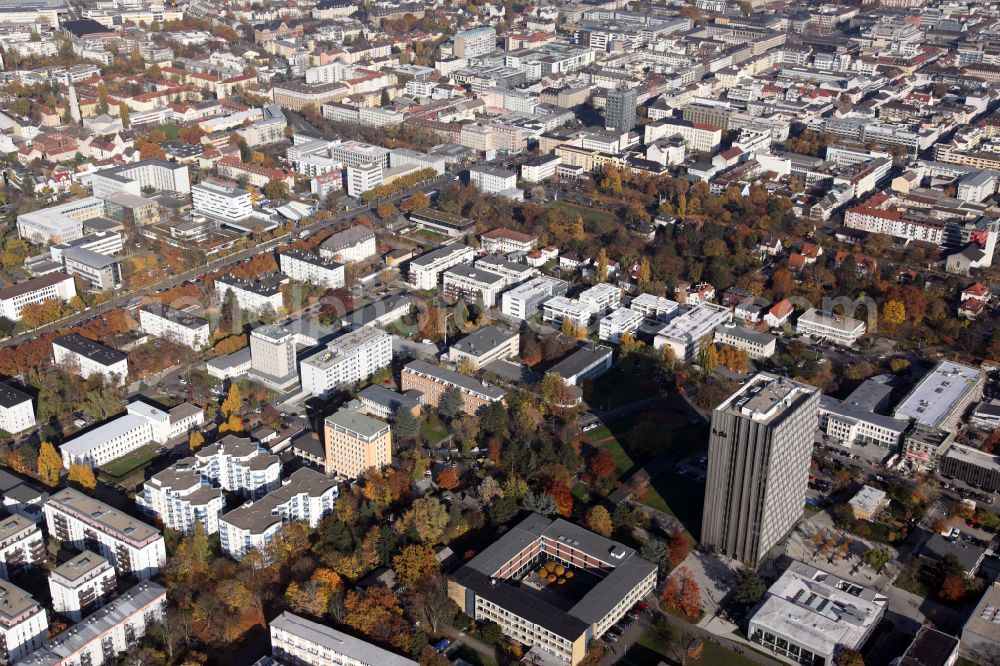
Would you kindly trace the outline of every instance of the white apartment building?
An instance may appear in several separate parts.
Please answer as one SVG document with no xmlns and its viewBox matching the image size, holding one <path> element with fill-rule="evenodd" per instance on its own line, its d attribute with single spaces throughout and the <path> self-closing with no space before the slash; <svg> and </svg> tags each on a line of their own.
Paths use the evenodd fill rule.
<svg viewBox="0 0 1000 666">
<path fill-rule="evenodd" d="M 281 286 L 288 281 L 287 277 L 280 273 L 275 273 L 253 280 L 246 280 L 232 276 L 223 276 L 215 279 L 215 288 L 220 301 L 225 302 L 227 292 L 232 292 L 238 305 L 241 309 L 259 313 L 265 311 L 269 308 L 276 313 L 281 311 L 284 305 L 284 301 Z"/>
<path fill-rule="evenodd" d="M 198 212 L 225 221 L 235 221 L 244 220 L 252 214 L 252 197 L 249 191 L 210 180 L 206 180 L 193 186 L 192 191 L 193 208 Z"/>
<path fill-rule="evenodd" d="M 257 499 L 277 489 L 280 485 L 281 464 L 280 459 L 249 439 L 228 435 L 220 441 L 203 447 L 194 454 L 194 469 L 203 477 L 215 485 L 230 493 L 235 493 L 250 499 Z"/>
<path fill-rule="evenodd" d="M 570 299 L 564 296 L 555 296 L 545 301 L 542 307 L 543 311 L 543 321 L 560 325 L 567 319 L 578 326 L 587 326 L 593 313 L 590 304 L 577 299 Z"/>
<path fill-rule="evenodd" d="M 27 657 L 22 663 L 40 666 L 68 666 L 77 664 L 95 666 L 118 663 L 118 656 L 138 646 L 140 640 L 152 626 L 162 619 L 166 611 L 166 589 L 157 583 L 145 581 L 134 586 L 105 606 L 97 613 L 48 640 L 43 647 Z"/>
<path fill-rule="evenodd" d="M 392 358 L 392 337 L 383 330 L 369 326 L 361 326 L 355 330 L 337 338 L 327 344 L 327 348 L 301 361 L 300 366 L 300 378 L 303 391 L 315 396 L 326 396 L 338 387 L 367 379 L 380 369 L 389 366 Z"/>
<path fill-rule="evenodd" d="M 513 252 L 528 252 L 532 250 L 537 242 L 537 238 L 528 234 L 505 228 L 496 228 L 480 235 L 481 248 L 485 251 L 492 254 L 507 254 Z"/>
<path fill-rule="evenodd" d="M 87 378 L 95 374 L 102 375 L 109 384 L 120 386 L 128 375 L 128 365 L 127 356 L 121 352 L 83 337 L 74 333 L 52 340 L 54 364 L 70 369 L 80 376 Z"/>
<path fill-rule="evenodd" d="M 703 345 L 713 342 L 713 333 L 716 328 L 731 321 L 731 314 L 728 307 L 706 302 L 702 302 L 673 318 L 654 338 L 654 348 L 659 350 L 668 345 L 677 360 L 686 363 L 696 362 L 699 353 Z"/>
<path fill-rule="evenodd" d="M 632 299 L 629 305 L 630 309 L 640 312 L 646 317 L 666 322 L 678 311 L 679 304 L 675 301 L 662 297 L 646 293 L 642 293 Z"/>
<path fill-rule="evenodd" d="M 568 290 L 568 282 L 547 276 L 538 276 L 503 293 L 501 297 L 501 312 L 506 315 L 521 320 L 526 320 L 536 315 L 545 301 L 551 297 L 565 295 Z"/>
<path fill-rule="evenodd" d="M 202 318 L 158 302 L 144 305 L 140 308 L 139 313 L 140 326 L 145 333 L 162 338 L 198 351 L 206 347 L 209 341 L 210 331 L 208 321 Z"/>
<path fill-rule="evenodd" d="M 66 488 L 52 495 L 43 508 L 48 533 L 61 541 L 79 550 L 89 549 L 99 553 L 110 561 L 119 575 L 133 574 L 140 580 L 147 580 L 158 572 L 166 564 L 166 557 L 164 540 L 159 530 L 72 488 Z"/>
<path fill-rule="evenodd" d="M 10 434 L 15 435 L 34 426 L 36 421 L 31 397 L 21 391 L 6 384 L 0 384 L 0 429 Z"/>
<path fill-rule="evenodd" d="M 844 223 L 846 227 L 872 233 L 883 234 L 912 241 L 922 241 L 941 246 L 945 244 L 946 227 L 944 223 L 928 218 L 907 217 L 899 211 L 858 206 L 847 210 L 845 214 Z"/>
<path fill-rule="evenodd" d="M 435 289 L 438 284 L 440 274 L 453 266 L 470 263 L 474 257 L 474 250 L 467 246 L 457 244 L 442 247 L 424 254 L 411 260 L 409 268 L 409 281 L 416 289 L 423 290 Z"/>
<path fill-rule="evenodd" d="M 320 244 L 319 255 L 325 259 L 332 259 L 344 263 L 359 262 L 376 255 L 377 251 L 375 231 L 362 225 L 354 225 L 334 233 Z"/>
<path fill-rule="evenodd" d="M 642 313 L 624 307 L 616 310 L 601 319 L 599 325 L 599 339 L 619 344 L 623 335 L 633 333 L 639 328 L 645 318 Z"/>
<path fill-rule="evenodd" d="M 477 268 L 497 274 L 504 278 L 504 288 L 519 284 L 539 274 L 538 269 L 525 263 L 521 263 L 509 261 L 498 255 L 488 255 L 476 259 L 473 265 Z"/>
<path fill-rule="evenodd" d="M 558 167 L 561 163 L 561 158 L 553 153 L 531 159 L 521 166 L 521 176 L 523 180 L 529 183 L 537 183 L 546 180 L 555 176 Z"/>
<path fill-rule="evenodd" d="M 85 235 L 73 241 L 56 244 L 49 247 L 49 251 L 52 261 L 63 263 L 63 252 L 73 248 L 84 249 L 109 256 L 115 255 L 123 252 L 124 248 L 122 233 L 107 231 L 103 231 Z"/>
<path fill-rule="evenodd" d="M 335 144 L 331 146 L 331 157 L 343 163 L 346 166 L 359 166 L 372 163 L 378 164 L 384 169 L 389 168 L 389 159 L 390 149 L 354 141 L 348 141 Z"/>
<path fill-rule="evenodd" d="M 185 459 L 154 475 L 144 483 L 142 492 L 136 496 L 136 502 L 142 510 L 161 521 L 164 526 L 186 535 L 193 534 L 196 523 L 201 523 L 208 535 L 219 531 L 219 518 L 225 509 L 225 500 L 221 490 L 213 487 L 185 462 L 192 459 Z"/>
<path fill-rule="evenodd" d="M 269 624 L 273 657 L 282 663 L 290 663 L 313 666 L 418 666 L 416 662 L 345 633 L 285 611 Z"/>
<path fill-rule="evenodd" d="M 600 315 L 616 307 L 620 304 L 621 294 L 621 288 L 615 285 L 604 283 L 599 283 L 581 292 L 578 298 L 580 302 L 588 304 L 593 315 Z"/>
<path fill-rule="evenodd" d="M 493 26 L 482 26 L 460 31 L 456 33 L 453 39 L 453 53 L 455 57 L 469 59 L 484 55 L 497 49 L 496 30 Z"/>
<path fill-rule="evenodd" d="M 141 195 L 144 188 L 152 188 L 159 191 L 178 193 L 182 195 L 191 193 L 191 187 L 188 166 L 155 158 L 151 158 L 132 163 L 95 172 L 91 176 L 91 183 L 95 197 L 102 198 L 114 193 L 123 191 L 137 196 Z"/>
<path fill-rule="evenodd" d="M 59 243 L 74 241 L 82 236 L 83 221 L 103 216 L 105 212 L 105 202 L 96 196 L 92 196 L 19 215 L 17 219 L 18 232 L 21 238 L 36 244 Z"/>
<path fill-rule="evenodd" d="M 92 467 L 98 467 L 152 442 L 163 443 L 186 434 L 192 429 L 204 423 L 204 415 L 202 410 L 188 403 L 183 403 L 166 412 L 141 401 L 134 401 L 128 405 L 127 413 L 67 441 L 60 446 L 64 467 L 68 469 L 73 464 L 82 464 Z"/>
<path fill-rule="evenodd" d="M 46 559 L 46 546 L 44 537 L 38 525 L 33 521 L 19 514 L 13 514 L 0 520 L 0 577 L 8 580 L 44 563 Z"/>
<path fill-rule="evenodd" d="M 845 346 L 853 346 L 866 331 L 866 326 L 864 322 L 856 319 L 811 308 L 801 315 L 796 324 L 796 332 L 807 337 L 815 339 L 824 339 Z"/>
<path fill-rule="evenodd" d="M 92 551 L 86 550 L 51 571 L 48 581 L 53 610 L 65 616 L 74 622 L 80 622 L 83 617 L 103 605 L 105 600 L 115 589 L 117 581 L 114 568 L 106 558 Z"/>
<path fill-rule="evenodd" d="M 761 360 L 772 357 L 776 351 L 776 336 L 767 333 L 763 333 L 729 322 L 716 328 L 714 334 L 714 342 L 718 344 L 727 345 L 747 352 L 748 359 Z"/>
<path fill-rule="evenodd" d="M 343 287 L 345 283 L 345 269 L 343 264 L 298 250 L 289 250 L 279 254 L 280 271 L 293 280 L 326 287 L 330 289 Z"/>
<path fill-rule="evenodd" d="M 220 534 L 222 549 L 225 554 L 238 560 L 252 550 L 262 550 L 281 530 L 283 523 L 291 520 L 304 522 L 315 529 L 324 516 L 333 511 L 338 494 L 338 484 L 323 473 L 307 468 L 299 468 L 280 487 L 256 502 L 246 504 L 224 515 L 220 520 Z"/>
<path fill-rule="evenodd" d="M 30 279 L 20 283 L 10 285 L 0 290 L 0 315 L 14 321 L 19 321 L 24 307 L 29 304 L 36 304 L 48 300 L 57 300 L 64 303 L 77 295 L 74 278 L 62 272 L 57 272 Z"/>
<path fill-rule="evenodd" d="M 347 187 L 348 196 L 359 197 L 364 193 L 378 186 L 383 182 L 384 174 L 384 168 L 380 163 L 374 162 L 358 165 L 349 165 L 345 167 Z"/>
<path fill-rule="evenodd" d="M 0 661 L 9 664 L 20 662 L 28 655 L 41 647 L 49 629 L 45 608 L 32 598 L 28 593 L 5 580 L 0 580 L 0 648 Z"/>
<path fill-rule="evenodd" d="M 461 264 L 444 271 L 442 281 L 444 293 L 455 298 L 461 297 L 476 300 L 481 299 L 486 307 L 494 307 L 498 295 L 507 285 L 506 279 L 499 274 L 465 264 Z"/>
<path fill-rule="evenodd" d="M 517 176 L 515 172 L 486 165 L 483 165 L 474 167 L 469 170 L 470 183 L 483 192 L 492 194 L 515 188 L 517 181 Z"/>
</svg>

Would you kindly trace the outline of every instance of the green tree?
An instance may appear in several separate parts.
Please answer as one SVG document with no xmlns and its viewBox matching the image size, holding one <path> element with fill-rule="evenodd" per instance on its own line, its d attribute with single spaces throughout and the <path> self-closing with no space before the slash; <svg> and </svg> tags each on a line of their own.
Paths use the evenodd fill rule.
<svg viewBox="0 0 1000 666">
<path fill-rule="evenodd" d="M 650 538 L 643 541 L 640 551 L 640 557 L 657 565 L 658 569 L 658 574 L 661 579 L 670 571 L 670 553 L 669 544 L 661 539 Z"/>
<path fill-rule="evenodd" d="M 418 420 L 409 409 L 402 408 L 397 411 L 393 428 L 393 432 L 397 437 L 410 438 L 416 437 L 419 433 L 420 425 Z"/>
<path fill-rule="evenodd" d="M 264 195 L 270 199 L 288 199 L 290 195 L 289 189 L 287 183 L 281 180 L 271 179 L 262 188 Z"/>
<path fill-rule="evenodd" d="M 99 81 L 96 88 L 98 107 L 100 113 L 107 113 L 109 108 L 108 99 L 108 91 L 103 81 Z"/>
<path fill-rule="evenodd" d="M 710 335 L 706 335 L 701 342 L 699 357 L 699 364 L 705 373 L 712 373 L 718 365 L 718 353 Z"/>
<path fill-rule="evenodd" d="M 59 483 L 60 475 L 62 467 L 62 458 L 52 443 L 47 441 L 43 441 L 40 447 L 38 456 L 37 467 L 38 475 L 42 482 L 51 487 L 56 487 Z"/>
<path fill-rule="evenodd" d="M 868 550 L 862 555 L 861 559 L 877 573 L 881 572 L 884 567 L 892 558 L 890 551 L 885 548 L 873 548 Z"/>
<path fill-rule="evenodd" d="M 754 570 L 742 566 L 736 573 L 736 580 L 734 589 L 735 593 L 735 599 L 740 603 L 748 605 L 753 604 L 760 600 L 763 596 L 767 588 L 764 582 Z"/>
<path fill-rule="evenodd" d="M 457 417 L 462 413 L 463 403 L 463 397 L 460 389 L 454 386 L 450 386 L 444 392 L 441 397 L 438 408 L 439 412 L 443 418 L 449 421 Z"/>
<path fill-rule="evenodd" d="M 122 123 L 124 129 L 129 129 L 131 124 L 129 110 L 128 105 L 124 102 L 119 102 L 119 117 Z"/>
</svg>

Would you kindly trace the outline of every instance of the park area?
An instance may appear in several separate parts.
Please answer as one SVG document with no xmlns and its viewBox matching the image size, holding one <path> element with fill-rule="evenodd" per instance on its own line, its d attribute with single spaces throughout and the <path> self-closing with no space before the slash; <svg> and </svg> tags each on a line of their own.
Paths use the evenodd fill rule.
<svg viewBox="0 0 1000 666">
<path fill-rule="evenodd" d="M 656 629 L 651 629 L 642 635 L 636 644 L 626 653 L 621 662 L 626 666 L 656 666 L 660 663 L 675 664 L 687 663 L 702 666 L 756 666 L 757 662 L 729 650 L 715 643 L 704 641 L 700 655 L 696 659 L 685 655 L 685 645 L 691 640 L 678 636 L 668 643 Z"/>
</svg>

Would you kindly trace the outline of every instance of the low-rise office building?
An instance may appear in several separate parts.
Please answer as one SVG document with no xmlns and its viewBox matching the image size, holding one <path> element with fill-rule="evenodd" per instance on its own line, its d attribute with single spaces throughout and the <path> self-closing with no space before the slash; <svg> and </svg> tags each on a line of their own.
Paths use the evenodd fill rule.
<svg viewBox="0 0 1000 666">
<path fill-rule="evenodd" d="M 575 299 L 571 299 L 564 296 L 555 296 L 545 301 L 542 306 L 543 316 L 543 321 L 559 325 L 567 320 L 576 326 L 584 327 L 589 324 L 593 311 L 590 303 Z"/>
<path fill-rule="evenodd" d="M 850 317 L 834 314 L 812 308 L 801 314 L 796 323 L 796 333 L 817 340 L 828 340 L 836 344 L 847 346 L 852 346 L 866 333 L 866 326 L 864 322 Z"/>
<path fill-rule="evenodd" d="M 116 258 L 86 249 L 80 248 L 70 248 L 62 252 L 63 265 L 67 274 L 81 278 L 87 284 L 89 290 L 98 292 L 109 291 L 121 288 L 123 283 L 120 263 Z"/>
<path fill-rule="evenodd" d="M 789 567 L 769 589 L 764 598 L 752 612 L 749 622 L 748 639 L 769 650 L 800 663 L 813 664 L 833 664 L 841 649 L 860 650 L 884 616 L 889 599 L 874 589 L 866 588 L 801 562 L 792 561 Z"/>
<path fill-rule="evenodd" d="M 161 303 L 157 302 L 144 305 L 139 309 L 140 326 L 144 332 L 196 350 L 202 350 L 209 342 L 209 325 L 207 320 Z"/>
<path fill-rule="evenodd" d="M 588 304 L 593 315 L 599 316 L 619 306 L 621 295 L 621 288 L 615 285 L 604 283 L 599 283 L 591 287 L 580 293 L 578 298 L 580 302 Z"/>
<path fill-rule="evenodd" d="M 361 390 L 357 397 L 366 413 L 381 419 L 389 421 L 393 421 L 400 410 L 405 410 L 417 416 L 421 413 L 422 395 L 419 391 L 412 390 L 401 393 L 377 384 L 373 384 Z"/>
<path fill-rule="evenodd" d="M 850 499 L 849 503 L 854 517 L 859 520 L 871 521 L 878 517 L 881 512 L 888 504 L 888 500 L 885 491 L 865 485 Z"/>
<path fill-rule="evenodd" d="M 128 375 L 128 364 L 127 357 L 124 353 L 83 337 L 76 333 L 72 333 L 53 340 L 53 360 L 57 365 L 70 369 L 79 375 L 86 378 L 96 374 L 103 376 L 108 383 L 114 385 L 121 385 Z"/>
<path fill-rule="evenodd" d="M 50 300 L 56 300 L 64 304 L 77 295 L 74 278 L 62 272 L 55 272 L 27 280 L 23 282 L 9 285 L 0 290 L 0 315 L 12 321 L 20 321 L 24 307 L 31 304 L 37 304 Z"/>
<path fill-rule="evenodd" d="M 968 446 L 952 443 L 947 448 L 938 461 L 938 472 L 947 477 L 957 479 L 967 484 L 973 485 L 991 493 L 1000 492 L 1000 456 L 993 455 Z"/>
<path fill-rule="evenodd" d="M 749 359 L 756 360 L 764 360 L 774 355 L 776 351 L 776 336 L 751 329 L 730 322 L 717 327 L 714 331 L 714 342 L 718 344 L 727 345 L 746 352 Z"/>
<path fill-rule="evenodd" d="M 390 463 L 392 455 L 390 426 L 386 423 L 349 408 L 345 408 L 337 411 L 325 419 L 324 433 L 326 459 L 325 470 L 327 474 L 336 474 L 344 478 L 355 479 L 361 476 L 368 469 L 380 470 Z"/>
<path fill-rule="evenodd" d="M 819 427 L 826 435 L 842 446 L 850 447 L 856 444 L 873 444 L 891 451 L 897 451 L 910 424 L 910 419 L 898 419 L 878 413 L 854 403 L 849 399 L 843 401 L 824 395 L 820 398 L 819 413 Z"/>
<path fill-rule="evenodd" d="M 354 225 L 336 232 L 322 242 L 319 248 L 319 253 L 322 258 L 335 260 L 342 263 L 359 262 L 376 255 L 376 236 L 374 230 L 362 225 Z"/>
<path fill-rule="evenodd" d="M 667 321 L 677 312 L 679 305 L 676 301 L 646 293 L 642 293 L 633 298 L 629 304 L 629 308 L 642 313 L 645 317 L 661 321 Z"/>
<path fill-rule="evenodd" d="M 100 607 L 115 589 L 117 581 L 114 569 L 110 562 L 102 556 L 90 550 L 86 550 L 55 568 L 49 575 L 48 582 L 53 609 L 74 622 L 80 622 L 82 618 Z"/>
<path fill-rule="evenodd" d="M 341 386 L 365 380 L 382 368 L 387 367 L 392 361 L 392 337 L 384 331 L 370 326 L 363 326 L 329 342 L 326 349 L 316 353 L 301 361 L 300 366 L 301 385 L 304 391 L 315 396 L 326 396 Z"/>
<path fill-rule="evenodd" d="M 504 390 L 484 383 L 474 378 L 419 360 L 415 360 L 406 365 L 401 371 L 401 387 L 403 391 L 415 389 L 424 395 L 424 404 L 437 408 L 445 391 L 453 387 L 461 392 L 463 402 L 463 412 L 469 415 L 475 415 L 479 409 L 492 403 L 504 401 L 507 395 Z"/>
<path fill-rule="evenodd" d="M 336 261 L 327 259 L 297 250 L 288 250 L 279 254 L 280 271 L 293 280 L 332 289 L 343 287 L 345 283 L 345 272 L 344 265 Z"/>
<path fill-rule="evenodd" d="M 111 561 L 119 575 L 133 575 L 140 580 L 146 580 L 156 574 L 166 563 L 165 543 L 159 530 L 72 488 L 66 488 L 52 495 L 43 508 L 49 534 L 79 550 L 91 549 Z"/>
<path fill-rule="evenodd" d="M 235 559 L 241 559 L 252 550 L 263 550 L 280 531 L 285 522 L 294 520 L 307 523 L 311 528 L 316 528 L 324 516 L 332 512 L 338 495 L 338 484 L 323 473 L 307 468 L 301 468 L 293 473 L 280 487 L 259 500 L 246 504 L 224 515 L 220 520 L 220 535 L 222 551 Z"/>
<path fill-rule="evenodd" d="M 686 363 L 695 362 L 705 344 L 711 344 L 714 331 L 719 327 L 731 321 L 731 313 L 728 307 L 706 302 L 702 302 L 672 318 L 663 329 L 658 332 L 654 339 L 654 348 L 660 351 L 665 345 L 669 347 L 677 360 Z"/>
<path fill-rule="evenodd" d="M 504 634 L 528 648 L 526 659 L 535 658 L 545 663 L 577 664 L 585 657 L 589 641 L 599 638 L 656 587 L 657 565 L 640 558 L 633 549 L 600 536 L 559 518 L 551 519 L 533 513 L 516 525 L 448 578 L 449 597 L 468 615 L 478 621 L 493 622 L 500 626 Z M 573 578 L 562 582 L 582 587 L 578 596 L 556 602 L 545 587 L 556 582 L 551 578 L 542 581 L 539 573 L 550 563 L 574 574 Z"/>
<path fill-rule="evenodd" d="M 517 356 L 520 350 L 520 333 L 496 325 L 492 325 L 478 329 L 450 346 L 448 353 L 448 357 L 451 362 L 460 366 L 464 363 L 474 370 L 478 370 L 485 365 L 496 360 L 505 359 Z"/>
<path fill-rule="evenodd" d="M 894 412 L 895 418 L 912 418 L 917 422 L 927 426 L 949 431 L 956 429 L 965 413 L 972 404 L 982 399 L 986 378 L 986 372 L 980 369 L 951 361 L 942 361 L 922 378 L 899 404 Z"/>
<path fill-rule="evenodd" d="M 501 312 L 510 317 L 521 320 L 526 320 L 532 318 L 541 310 L 544 303 L 549 299 L 555 296 L 564 296 L 568 290 L 568 283 L 563 280 L 546 276 L 538 276 L 503 293 L 501 297 Z"/>
<path fill-rule="evenodd" d="M 537 243 L 537 238 L 528 234 L 505 228 L 495 228 L 480 235 L 481 248 L 490 254 L 507 254 L 513 252 L 530 252 Z"/>
<path fill-rule="evenodd" d="M 601 319 L 599 325 L 599 339 L 619 344 L 623 335 L 634 333 L 642 324 L 645 318 L 640 312 L 623 307 L 613 311 Z"/>
<path fill-rule="evenodd" d="M 559 376 L 567 386 L 578 386 L 583 379 L 595 379 L 610 370 L 613 362 L 613 352 L 611 348 L 605 345 L 593 344 L 585 344 L 550 368 L 549 372 Z"/>
<path fill-rule="evenodd" d="M 250 216 L 253 211 L 251 192 L 221 183 L 207 180 L 193 186 L 191 191 L 194 210 L 222 221 L 238 221 L 243 220 Z"/>
</svg>

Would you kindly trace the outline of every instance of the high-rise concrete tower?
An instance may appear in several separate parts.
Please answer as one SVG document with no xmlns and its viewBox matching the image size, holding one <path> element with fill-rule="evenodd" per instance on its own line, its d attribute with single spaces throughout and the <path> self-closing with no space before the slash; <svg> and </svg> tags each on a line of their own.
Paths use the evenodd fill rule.
<svg viewBox="0 0 1000 666">
<path fill-rule="evenodd" d="M 637 118 L 637 106 L 638 88 L 622 86 L 608 91 L 606 96 L 605 117 L 605 128 L 623 133 L 631 130 L 636 126 Z"/>
<path fill-rule="evenodd" d="M 761 372 L 716 408 L 712 418 L 708 460 L 707 480 L 701 539 L 703 544 L 713 547 L 726 556 L 755 567 L 769 550 L 789 532 L 803 513 L 814 434 L 817 427 L 820 392 L 817 388 Z"/>
</svg>

